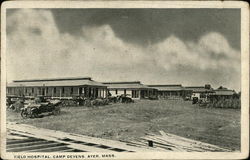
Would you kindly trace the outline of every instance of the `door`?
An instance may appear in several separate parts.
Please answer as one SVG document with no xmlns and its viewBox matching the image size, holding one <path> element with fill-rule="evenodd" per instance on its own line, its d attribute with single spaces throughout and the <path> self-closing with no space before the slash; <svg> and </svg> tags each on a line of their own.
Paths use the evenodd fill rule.
<svg viewBox="0 0 250 160">
<path fill-rule="evenodd" d="M 82 87 L 80 87 L 79 90 L 79 95 L 83 94 L 82 93 Z"/>
<path fill-rule="evenodd" d="M 44 97 L 45 93 L 45 88 L 42 88 L 42 94 Z"/>
</svg>

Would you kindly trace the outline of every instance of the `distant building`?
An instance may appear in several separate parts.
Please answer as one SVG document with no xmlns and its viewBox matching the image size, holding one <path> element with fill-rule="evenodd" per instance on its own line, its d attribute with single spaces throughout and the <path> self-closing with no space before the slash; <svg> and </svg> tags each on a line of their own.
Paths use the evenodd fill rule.
<svg viewBox="0 0 250 160">
<path fill-rule="evenodd" d="M 185 89 L 181 84 L 169 84 L 167 85 L 147 85 L 150 87 L 156 88 L 158 91 L 158 97 L 161 99 L 177 99 L 184 98 L 186 94 L 186 90 Z"/>
<path fill-rule="evenodd" d="M 185 87 L 185 89 L 193 91 L 192 92 L 191 99 L 193 99 L 193 97 L 197 97 L 198 99 L 205 98 L 206 98 L 213 93 L 214 93 L 214 91 L 212 87 L 210 86 L 212 85 L 207 84 L 204 86 L 191 86 Z"/>
<path fill-rule="evenodd" d="M 217 88 L 219 89 L 214 90 L 214 92 L 211 96 L 214 98 L 221 99 L 228 99 L 233 97 L 236 93 L 234 90 L 232 90 L 222 87 Z"/>
<path fill-rule="evenodd" d="M 59 98 L 67 97 L 69 98 L 75 96 L 80 96 L 90 98 L 105 98 L 107 95 L 107 86 L 92 80 L 90 77 L 78 77 L 74 78 L 63 78 L 41 79 L 20 80 L 16 80 L 11 83 L 7 84 L 7 96 L 45 96 Z"/>
<path fill-rule="evenodd" d="M 114 96 L 127 95 L 125 96 L 130 97 L 133 99 L 143 99 L 152 97 L 157 97 L 157 90 L 148 86 L 141 84 L 141 82 L 139 81 L 131 81 L 127 82 L 108 82 L 102 83 L 108 86 L 109 95 Z"/>
</svg>

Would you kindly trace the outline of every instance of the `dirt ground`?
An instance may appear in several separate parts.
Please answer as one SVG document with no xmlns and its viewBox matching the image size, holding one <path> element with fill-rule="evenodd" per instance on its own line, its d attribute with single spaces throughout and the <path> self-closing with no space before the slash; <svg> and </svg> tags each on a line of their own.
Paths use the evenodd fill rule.
<svg viewBox="0 0 250 160">
<path fill-rule="evenodd" d="M 15 121 L 21 123 L 30 124 L 39 127 L 92 136 L 110 139 L 127 141 L 141 137 L 148 133 L 154 133 L 159 134 L 159 130 L 185 137 L 216 145 L 234 150 L 240 150 L 240 109 L 234 109 L 203 108 L 196 105 L 192 105 L 190 101 L 174 100 L 142 100 L 129 104 L 113 104 L 94 108 L 78 107 L 63 107 L 61 114 L 56 116 L 48 115 L 41 118 L 29 119 L 22 119 L 20 113 L 16 113 L 11 111 L 7 111 L 7 121 L 11 122 Z"/>
</svg>

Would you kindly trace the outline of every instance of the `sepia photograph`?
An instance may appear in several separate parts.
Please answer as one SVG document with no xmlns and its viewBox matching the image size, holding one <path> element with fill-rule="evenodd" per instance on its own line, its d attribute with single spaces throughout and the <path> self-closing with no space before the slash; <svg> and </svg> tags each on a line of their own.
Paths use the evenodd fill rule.
<svg viewBox="0 0 250 160">
<path fill-rule="evenodd" d="M 1 146 L 1 158 L 7 159 L 128 159 L 207 158 L 243 158 L 249 155 L 248 135 L 249 103 L 249 7 L 247 3 L 241 2 L 187 2 L 139 1 L 125 1 L 45 2 L 6 2 L 2 5 L 1 24 Z"/>
</svg>

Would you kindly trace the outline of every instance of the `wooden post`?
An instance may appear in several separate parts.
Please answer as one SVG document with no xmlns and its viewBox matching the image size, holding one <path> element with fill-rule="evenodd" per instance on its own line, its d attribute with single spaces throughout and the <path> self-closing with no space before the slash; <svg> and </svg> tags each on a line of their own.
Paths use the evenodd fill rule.
<svg viewBox="0 0 250 160">
<path fill-rule="evenodd" d="M 93 88 L 93 97 L 96 98 L 96 88 Z"/>
<path fill-rule="evenodd" d="M 60 88 L 60 90 L 59 95 L 61 99 L 62 89 L 62 88 Z"/>
<path fill-rule="evenodd" d="M 153 141 L 152 140 L 148 140 L 148 145 L 149 147 L 153 147 Z"/>
<path fill-rule="evenodd" d="M 104 98 L 108 97 L 108 92 L 106 88 L 104 88 L 105 92 L 105 94 Z"/>
</svg>

